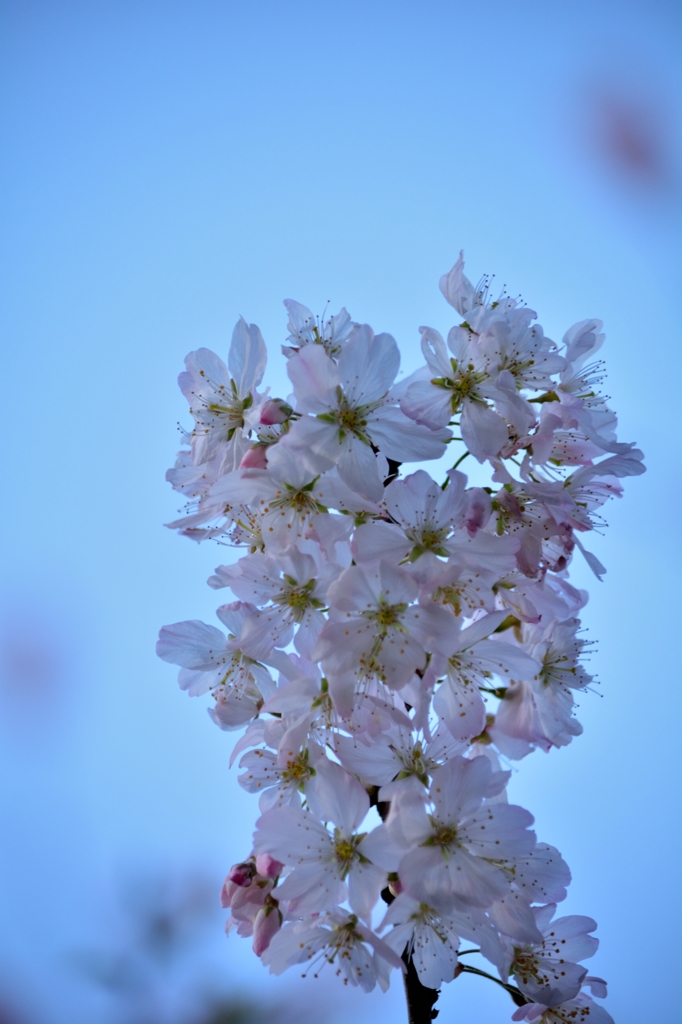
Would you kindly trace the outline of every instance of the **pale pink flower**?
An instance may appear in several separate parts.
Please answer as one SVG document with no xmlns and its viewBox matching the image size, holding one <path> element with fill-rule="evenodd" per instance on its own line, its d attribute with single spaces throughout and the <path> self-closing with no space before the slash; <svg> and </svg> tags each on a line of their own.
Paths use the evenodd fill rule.
<svg viewBox="0 0 682 1024">
<path fill-rule="evenodd" d="M 280 443 L 293 447 L 315 472 L 324 472 L 336 465 L 343 481 L 353 490 L 375 501 L 383 495 L 382 480 L 373 446 L 387 459 L 403 462 L 438 458 L 445 450 L 444 443 L 451 432 L 415 426 L 392 402 L 388 392 L 399 367 L 400 357 L 395 340 L 388 334 L 375 335 L 367 325 L 355 328 L 336 364 L 319 345 L 309 345 L 288 361 L 287 368 L 293 384 L 298 410 L 306 415 L 296 421 Z"/>
<path fill-rule="evenodd" d="M 283 302 L 289 315 L 288 327 L 289 333 L 287 340 L 290 344 L 281 348 L 283 353 L 288 359 L 306 345 L 320 345 L 330 357 L 337 358 L 356 325 L 351 319 L 345 308 L 340 309 L 339 313 L 325 320 L 315 317 L 307 307 L 289 298 Z"/>
<path fill-rule="evenodd" d="M 531 853 L 535 845 L 535 834 L 527 829 L 534 819 L 524 808 L 488 801 L 503 790 L 508 773 L 494 773 L 488 758 L 480 757 L 470 760 L 457 756 L 434 773 L 429 795 L 434 808 L 428 811 L 422 799 L 411 793 L 400 794 L 392 800 L 387 828 L 394 841 L 411 847 L 400 860 L 398 871 L 405 891 L 415 899 L 446 911 L 471 907 L 486 908 L 510 889 L 512 870 L 516 860 Z"/>
<path fill-rule="evenodd" d="M 348 899 L 354 912 L 363 918 L 368 918 L 386 880 L 386 871 L 371 862 L 365 851 L 365 834 L 358 831 L 369 809 L 369 799 L 364 788 L 338 765 L 320 760 L 316 765 L 315 785 L 308 793 L 308 800 L 315 813 L 285 806 L 267 811 L 257 820 L 253 846 L 257 853 L 269 853 L 292 869 L 278 888 L 278 895 L 289 903 L 290 911 L 302 916 L 329 908 Z M 322 822 L 331 822 L 334 828 L 332 833 Z"/>
<path fill-rule="evenodd" d="M 446 427 L 453 415 L 459 412 L 461 436 L 468 450 L 481 462 L 496 456 L 509 439 L 507 422 L 491 408 L 489 403 L 502 396 L 487 371 L 484 357 L 478 349 L 474 336 L 467 330 L 452 329 L 448 337 L 449 354 L 442 336 L 432 328 L 422 328 L 422 350 L 432 375 L 429 381 L 416 382 L 409 387 L 400 404 L 404 413 L 419 424 L 424 424 L 433 430 Z"/>
<path fill-rule="evenodd" d="M 454 620 L 450 631 L 438 636 L 433 644 L 434 653 L 427 677 L 429 681 L 444 677 L 435 694 L 434 707 L 455 738 L 462 741 L 472 738 L 482 732 L 485 724 L 485 708 L 483 692 L 494 692 L 493 678 L 497 677 L 505 682 L 533 678 L 539 670 L 539 663 L 518 647 L 503 640 L 489 639 L 507 617 L 505 611 L 497 611 L 481 617 L 463 630 L 461 620 Z"/>
<path fill-rule="evenodd" d="M 244 770 L 237 780 L 246 791 L 261 794 L 259 804 L 261 812 L 282 805 L 300 806 L 301 794 L 305 794 L 311 781 L 316 775 L 316 766 L 324 757 L 324 750 L 309 737 L 311 723 L 308 716 L 292 723 L 279 719 L 265 723 L 263 739 L 270 746 L 257 747 L 246 753 L 240 760 L 239 767 Z"/>
<path fill-rule="evenodd" d="M 361 679 L 376 676 L 390 687 L 399 688 L 411 680 L 416 670 L 426 666 L 426 648 L 433 637 L 450 626 L 452 616 L 443 608 L 435 605 L 423 606 L 415 603 L 419 587 L 406 571 L 382 560 L 374 572 L 355 565 L 346 570 L 329 589 L 328 596 L 332 616 L 321 631 L 313 655 L 320 660 L 327 675 L 341 677 L 352 674 Z"/>
<path fill-rule="evenodd" d="M 253 603 L 242 630 L 241 639 L 242 649 L 255 659 L 267 658 L 275 647 L 285 647 L 293 638 L 297 651 L 306 656 L 310 655 L 325 620 L 320 610 L 325 607 L 327 587 L 340 573 L 341 567 L 319 561 L 292 545 L 275 556 L 259 553 L 244 557 L 233 566 L 220 566 L 208 583 L 214 587 L 229 586 L 236 595 Z"/>
<path fill-rule="evenodd" d="M 190 696 L 198 696 L 211 690 L 217 702 L 212 717 L 224 728 L 235 728 L 251 720 L 258 712 L 258 708 L 276 689 L 271 675 L 265 665 L 245 654 L 242 648 L 241 635 L 245 623 L 254 611 L 254 607 L 238 601 L 218 608 L 218 616 L 228 628 L 228 635 L 214 627 L 197 620 L 178 623 L 161 628 L 156 654 L 164 660 L 181 666 L 178 679 L 181 689 L 187 690 Z"/>
<path fill-rule="evenodd" d="M 454 980 L 458 960 L 457 955 L 461 937 L 477 944 L 487 958 L 496 962 L 500 960 L 501 949 L 495 928 L 477 911 L 444 913 L 414 899 L 402 892 L 389 907 L 379 930 L 392 926 L 391 930 L 383 936 L 385 942 L 399 954 L 406 950 L 411 957 L 422 985 L 428 988 L 439 989 L 442 984 Z"/>
<path fill-rule="evenodd" d="M 541 1003 L 547 1006 L 555 1006 L 573 998 L 579 993 L 588 970 L 578 962 L 595 954 L 599 941 L 589 934 L 597 928 L 596 922 L 588 917 L 573 915 L 552 920 L 557 904 L 550 904 L 543 907 L 534 907 L 532 912 L 538 929 L 542 937 L 541 941 L 522 945 L 506 940 L 504 968 L 500 973 L 504 979 L 513 973 L 518 987 L 531 1002 Z"/>
<path fill-rule="evenodd" d="M 528 1003 L 516 1010 L 512 1017 L 514 1021 L 527 1021 L 531 1024 L 614 1024 L 613 1018 L 605 1009 L 597 1004 L 587 994 L 581 993 L 577 996 L 559 1005 L 548 1007 L 541 1003 Z"/>
<path fill-rule="evenodd" d="M 259 528 L 267 552 L 278 552 L 291 545 L 299 544 L 307 537 L 328 537 L 332 529 L 336 526 L 338 539 L 347 540 L 353 524 L 348 518 L 330 513 L 326 506 L 324 484 L 315 471 L 310 470 L 294 449 L 278 444 L 268 450 L 267 461 L 264 466 L 246 467 L 248 471 L 221 477 L 211 489 L 209 498 L 223 507 L 249 504 L 260 520 Z"/>
<path fill-rule="evenodd" d="M 275 905 L 267 903 L 257 911 L 253 924 L 253 940 L 252 947 L 255 954 L 260 957 L 268 948 L 272 940 L 282 926 L 282 914 Z"/>
<path fill-rule="evenodd" d="M 249 431 L 248 418 L 254 415 L 255 388 L 261 383 L 265 368 L 268 353 L 257 325 L 248 325 L 241 317 L 234 328 L 227 365 L 214 353 L 204 347 L 190 354 L 185 361 L 187 369 L 179 378 L 180 388 L 190 404 L 190 410 L 195 420 L 195 426 L 191 436 L 194 462 L 201 463 L 208 461 L 222 445 L 233 446 L 235 437 L 240 438 L 243 430 Z"/>
<path fill-rule="evenodd" d="M 591 918 L 552 918 L 571 876 L 557 849 L 536 841 L 530 813 L 507 802 L 508 761 L 566 744 L 582 731 L 574 715 L 574 695 L 591 689 L 579 619 L 588 595 L 568 582 L 568 570 L 576 548 L 599 577 L 606 570 L 583 544 L 584 534 L 601 525 L 601 506 L 644 470 L 641 451 L 616 439 L 617 418 L 599 391 L 604 369 L 594 358 L 602 342 L 601 321 L 585 320 L 568 329 L 561 350 L 543 332 L 533 311 L 505 293 L 493 298 L 488 277 L 475 286 L 465 277 L 462 254 L 440 287 L 461 318 L 444 338 L 432 328 L 420 328 L 425 365 L 396 383 L 400 357 L 394 338 L 352 322 L 346 311 L 322 320 L 290 299 L 286 358 L 294 395 L 283 399 L 259 392 L 266 355 L 259 329 L 239 320 L 226 364 L 206 348 L 190 354 L 180 385 L 190 401 L 195 426 L 167 479 L 186 499 L 185 516 L 170 525 L 192 539 L 212 538 L 249 549 L 245 558 L 218 568 L 208 583 L 241 599 L 217 610 L 229 634 L 196 620 L 163 627 L 158 654 L 180 666 L 179 684 L 193 695 L 210 691 L 216 700 L 209 714 L 224 730 L 247 726 L 232 751 L 241 787 L 260 796 L 253 854 L 230 870 L 220 898 L 230 912 L 227 928 L 252 938 L 254 951 L 275 974 L 294 964 L 331 965 L 344 980 L 369 991 L 411 960 L 423 984 L 434 989 L 456 977 L 460 940 L 472 941 L 507 981 L 511 973 L 528 1001 L 513 1018 L 550 1024 L 613 1024 L 610 1017 L 583 990 L 603 998 L 607 986 L 579 963 L 596 947 Z M 401 464 L 439 458 L 453 441 L 451 469 L 436 482 L 422 469 L 400 479 Z M 385 940 L 370 931 L 372 912 L 386 887 L 394 899 L 384 918 Z M 469 454 L 488 466 L 471 487 L 458 467 Z"/>
<path fill-rule="evenodd" d="M 344 981 L 367 992 L 372 991 L 378 982 L 384 992 L 388 987 L 390 969 L 405 970 L 402 961 L 391 948 L 355 916 L 339 908 L 334 908 L 321 915 L 305 921 L 287 923 L 272 940 L 262 959 L 273 974 L 281 974 L 289 967 L 299 963 L 308 965 L 306 974 L 312 970 L 316 978 L 326 964 L 330 964 Z"/>
<path fill-rule="evenodd" d="M 364 785 L 376 785 L 382 787 L 379 799 L 386 800 L 415 779 L 427 787 L 430 774 L 455 754 L 465 751 L 465 746 L 452 738 L 447 730 L 439 729 L 432 738 L 415 736 L 411 722 L 407 719 L 407 725 L 392 724 L 389 728 L 374 735 L 359 733 L 349 736 L 338 735 L 336 739 L 335 751 L 345 769 L 359 778 Z"/>
</svg>

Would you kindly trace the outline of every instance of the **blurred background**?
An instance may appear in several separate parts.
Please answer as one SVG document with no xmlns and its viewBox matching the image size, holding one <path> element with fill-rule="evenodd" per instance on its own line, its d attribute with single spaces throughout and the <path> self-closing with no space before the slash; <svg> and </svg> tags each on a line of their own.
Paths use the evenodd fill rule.
<svg viewBox="0 0 682 1024">
<path fill-rule="evenodd" d="M 418 364 L 418 325 L 447 329 L 453 321 L 436 285 L 463 247 L 473 281 L 486 271 L 536 309 L 547 334 L 558 340 L 574 321 L 599 315 L 606 323 L 607 389 L 620 416 L 622 436 L 645 449 L 649 473 L 626 483 L 626 500 L 608 506 L 609 529 L 591 545 L 610 571 L 600 585 L 578 561 L 572 577 L 593 594 L 584 619 L 599 647 L 591 663 L 603 685 L 581 702 L 585 735 L 566 749 L 528 759 L 511 783 L 511 797 L 533 810 L 541 838 L 558 846 L 575 874 L 565 911 L 597 917 L 602 945 L 589 970 L 610 980 L 609 1010 L 620 1024 L 679 1019 L 679 817 L 674 814 L 680 723 L 678 637 L 680 388 L 680 29 L 678 4 L 664 0 L 574 0 L 570 3 L 440 0 L 250 1 L 3 0 L 0 4 L 1 333 L 3 357 L 2 580 L 0 591 L 1 1024 L 197 1024 L 399 1022 L 405 1013 L 399 983 L 386 995 L 345 990 L 329 969 L 319 980 L 268 976 L 243 939 L 224 936 L 217 894 L 228 867 L 248 853 L 256 806 L 226 765 L 235 739 L 209 722 L 206 699 L 189 700 L 177 687 L 175 671 L 153 655 L 157 631 L 162 624 L 196 616 L 212 623 L 216 599 L 204 581 L 226 553 L 214 545 L 197 546 L 164 529 L 180 503 L 163 479 L 178 446 L 177 422 L 190 422 L 175 381 L 187 351 L 205 344 L 224 356 L 238 315 L 260 325 L 273 357 L 267 380 L 275 394 L 288 391 L 279 347 L 287 332 L 282 298 L 293 297 L 321 314 L 327 301 L 399 339 L 406 372 Z M 514 1009 L 504 991 L 465 974 L 441 998 L 441 1020 L 503 1024 Z"/>
</svg>

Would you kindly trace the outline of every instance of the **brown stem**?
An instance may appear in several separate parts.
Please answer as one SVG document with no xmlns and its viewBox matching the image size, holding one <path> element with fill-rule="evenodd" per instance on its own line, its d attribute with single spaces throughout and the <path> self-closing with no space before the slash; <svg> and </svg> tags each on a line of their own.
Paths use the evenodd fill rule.
<svg viewBox="0 0 682 1024">
<path fill-rule="evenodd" d="M 402 958 L 407 967 L 407 971 L 404 975 L 404 984 L 407 1002 L 409 1024 L 430 1024 L 438 1015 L 438 1010 L 434 1008 L 439 996 L 439 991 L 425 987 L 421 983 L 411 957 L 408 958 L 406 950 Z"/>
<path fill-rule="evenodd" d="M 517 987 L 506 983 L 484 971 L 469 965 L 459 965 L 459 971 L 462 973 L 469 973 L 484 977 L 494 982 L 505 990 L 511 997 L 516 1006 L 521 1006 L 529 1002 Z"/>
</svg>

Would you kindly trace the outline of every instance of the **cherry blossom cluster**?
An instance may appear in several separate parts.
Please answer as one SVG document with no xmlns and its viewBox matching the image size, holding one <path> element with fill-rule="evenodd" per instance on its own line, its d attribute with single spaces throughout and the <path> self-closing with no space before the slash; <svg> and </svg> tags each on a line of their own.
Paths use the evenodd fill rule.
<svg viewBox="0 0 682 1024">
<path fill-rule="evenodd" d="M 507 801 L 510 762 L 569 743 L 581 732 L 574 705 L 593 679 L 585 667 L 588 648 L 578 616 L 588 597 L 568 581 L 568 566 L 577 547 L 598 577 L 605 570 L 582 543 L 584 535 L 602 523 L 599 511 L 609 497 L 622 494 L 622 478 L 644 472 L 641 451 L 616 439 L 616 417 L 598 391 L 604 368 L 594 358 L 603 341 L 600 320 L 585 320 L 568 329 L 560 346 L 545 336 L 532 310 L 505 294 L 493 301 L 487 280 L 474 287 L 464 274 L 462 256 L 439 285 L 456 316 L 446 340 L 434 328 L 420 328 L 424 367 L 396 383 L 401 357 L 394 337 L 353 322 L 345 309 L 322 321 L 297 302 L 287 301 L 289 335 L 283 350 L 293 393 L 282 400 L 261 389 L 267 351 L 259 329 L 239 319 L 225 363 L 205 347 L 189 354 L 179 382 L 195 424 L 167 479 L 188 501 L 184 516 L 170 525 L 195 541 L 210 538 L 243 549 L 239 559 L 218 567 L 207 583 L 234 596 L 216 610 L 222 629 L 193 619 L 162 628 L 157 654 L 180 667 L 179 685 L 192 696 L 212 694 L 211 718 L 222 730 L 244 730 L 233 751 L 242 788 L 259 796 L 260 811 L 248 857 L 230 870 L 221 894 L 230 929 L 253 939 L 253 950 L 275 974 L 300 963 L 315 972 L 327 962 L 348 982 L 369 991 L 413 963 L 422 986 L 436 990 L 469 968 L 463 939 L 490 961 L 518 1004 L 513 1020 L 607 1024 L 613 1019 L 591 996 L 605 997 L 606 986 L 580 963 L 597 948 L 594 920 L 582 916 L 554 917 L 571 875 L 558 850 L 536 837 L 530 812 Z M 459 467 L 469 458 L 482 485 L 471 486 Z M 440 478 L 404 466 L 438 461 Z"/>
</svg>

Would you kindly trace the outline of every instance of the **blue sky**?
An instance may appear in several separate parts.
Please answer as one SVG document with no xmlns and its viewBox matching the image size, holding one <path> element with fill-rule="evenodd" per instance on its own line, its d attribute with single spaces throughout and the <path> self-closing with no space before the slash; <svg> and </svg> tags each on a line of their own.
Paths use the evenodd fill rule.
<svg viewBox="0 0 682 1024">
<path fill-rule="evenodd" d="M 177 446 L 176 422 L 188 420 L 175 380 L 187 351 L 204 344 L 224 355 L 238 315 L 260 324 L 273 359 L 267 376 L 274 393 L 287 390 L 280 347 L 287 322 L 281 299 L 293 297 L 321 312 L 327 302 L 398 338 L 406 372 L 418 364 L 417 326 L 450 324 L 437 281 L 463 247 L 474 280 L 486 270 L 532 305 L 550 337 L 589 315 L 605 320 L 609 392 L 620 415 L 622 436 L 645 448 L 650 473 L 627 484 L 625 500 L 608 506 L 609 529 L 592 546 L 610 571 L 600 585 L 577 563 L 574 578 L 593 593 L 584 621 L 600 646 L 592 661 L 602 685 L 579 709 L 586 733 L 568 749 L 526 761 L 512 783 L 512 796 L 535 812 L 541 836 L 561 848 L 575 875 L 566 910 L 597 917 L 602 946 L 590 969 L 611 981 L 610 1009 L 617 1021 L 674 1021 L 678 1000 L 679 820 L 671 812 L 676 792 L 679 704 L 677 667 L 680 335 L 678 324 L 680 164 L 679 21 L 673 3 L 599 0 L 560 3 L 348 2 L 16 2 L 0 3 L 1 330 L 4 367 L 4 483 L 0 636 L 5 906 L 0 999 L 40 1024 L 118 1019 L 104 997 L 84 985 L 71 963 L 73 951 L 117 942 L 117 878 L 138 870 L 169 878 L 192 870 L 216 880 L 247 849 L 256 807 L 226 768 L 233 739 L 210 725 L 204 703 L 179 692 L 172 669 L 153 656 L 158 626 L 184 618 L 213 617 L 215 598 L 203 582 L 223 555 L 213 546 L 197 547 L 163 529 L 178 505 L 163 477 Z M 311 982 L 267 978 L 245 943 L 222 937 L 217 916 L 193 968 L 202 985 L 310 1000 Z M 482 980 L 467 978 L 450 987 L 441 1004 L 456 1019 L 506 1022 L 513 1007 Z M 400 992 L 360 998 L 335 989 L 332 1003 L 361 1023 L 400 1020 Z"/>
</svg>

